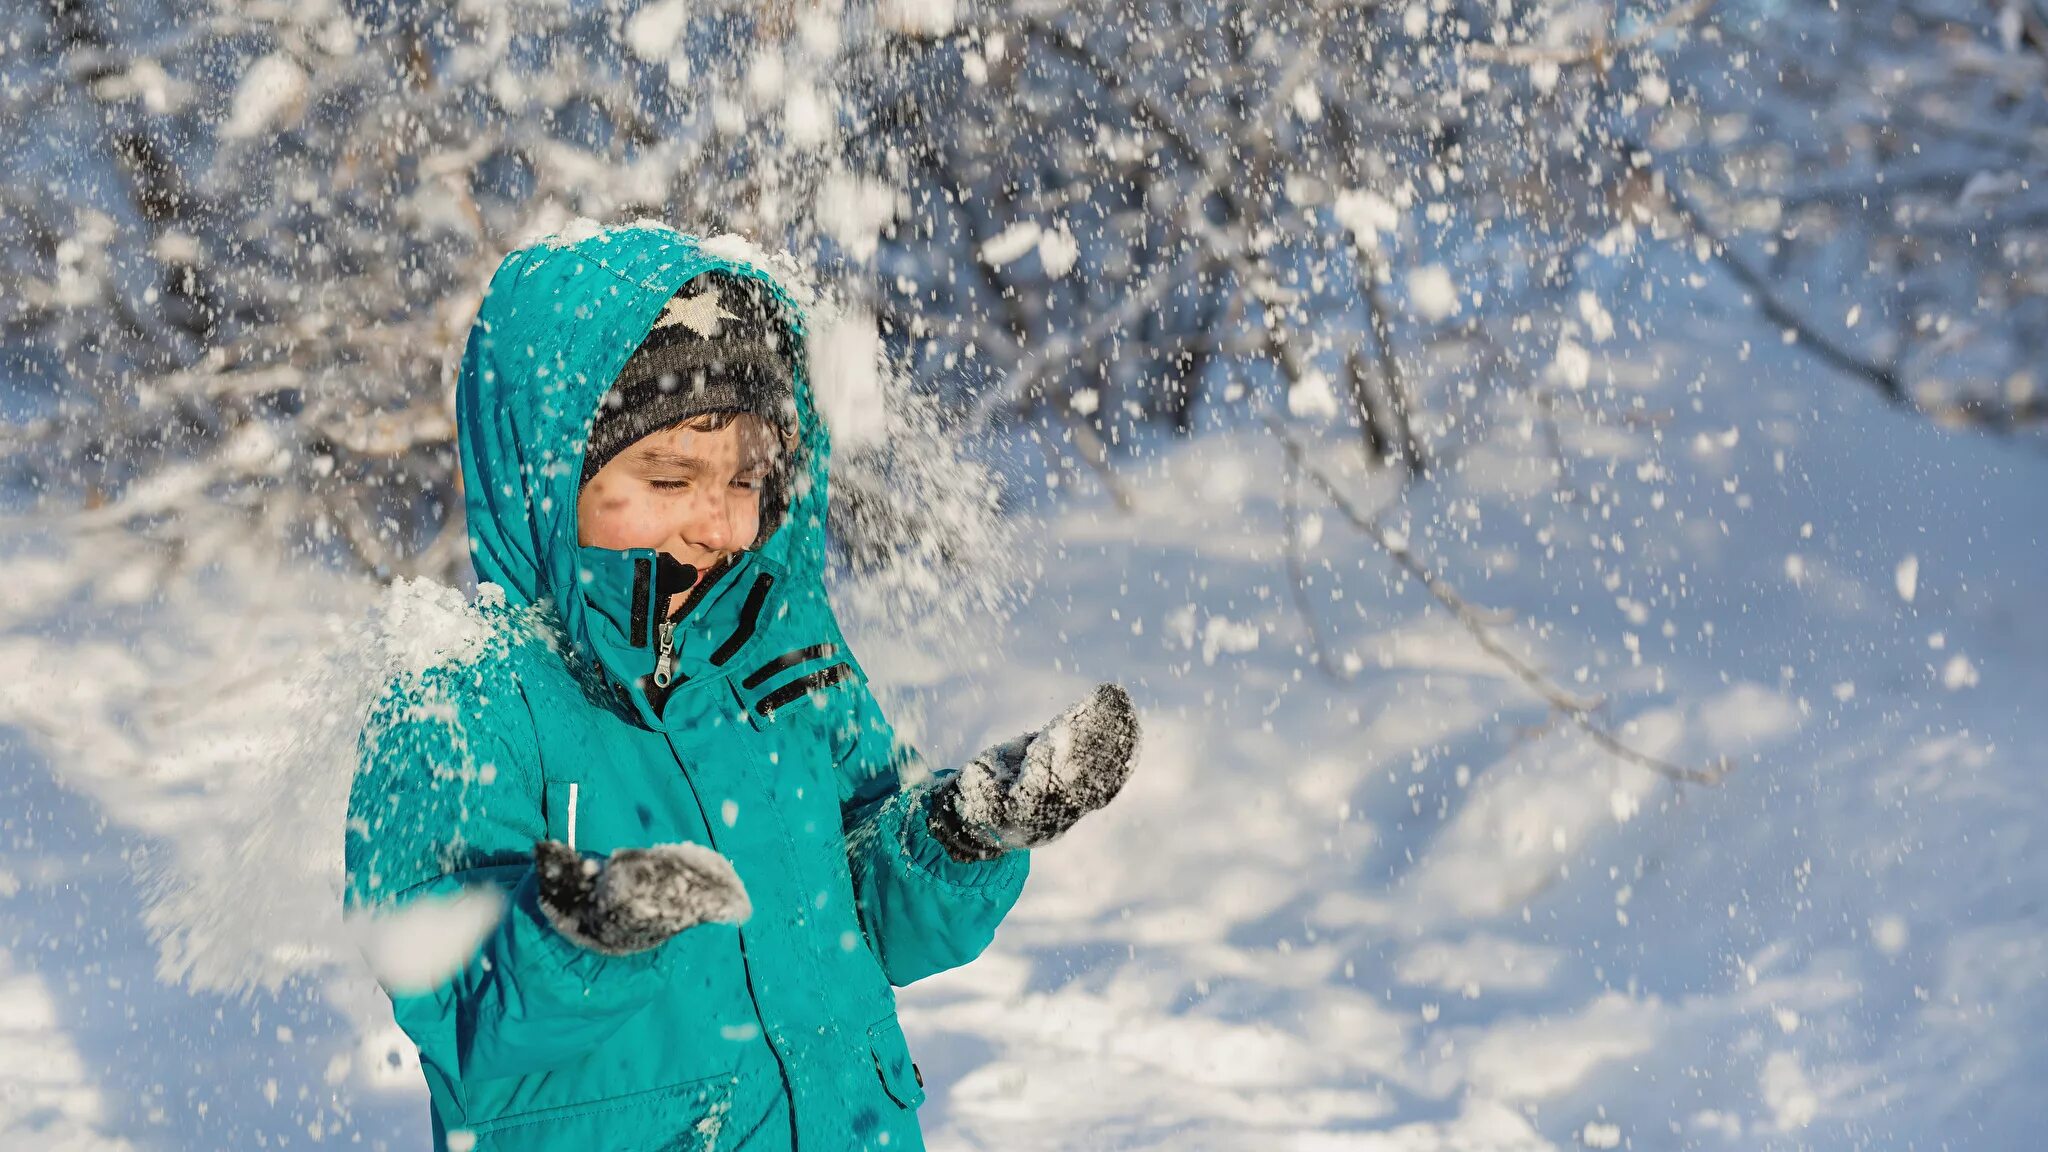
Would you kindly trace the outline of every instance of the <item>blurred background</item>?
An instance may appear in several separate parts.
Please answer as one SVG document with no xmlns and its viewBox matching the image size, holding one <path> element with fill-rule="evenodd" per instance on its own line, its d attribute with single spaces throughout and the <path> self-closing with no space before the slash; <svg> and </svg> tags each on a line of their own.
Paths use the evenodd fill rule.
<svg viewBox="0 0 2048 1152">
<path fill-rule="evenodd" d="M 425 1088 L 338 919 L 341 816 L 359 715 L 414 621 L 470 584 L 453 443 L 454 369 L 489 273 L 514 246 L 644 220 L 748 241 L 816 299 L 813 365 L 835 440 L 836 596 L 865 663 L 934 764 L 1012 734 L 1101 678 L 1128 683 L 1147 716 L 1147 749 L 1129 793 L 1036 860 L 1030 890 L 987 958 L 902 993 L 934 1149 L 2031 1149 L 2048 1114 L 2048 796 L 2038 767 L 2048 675 L 2048 437 L 2048 0 L 1344 0 L 1075 4 L 950 0 L 0 1 L 0 1148 L 427 1147 Z"/>
</svg>

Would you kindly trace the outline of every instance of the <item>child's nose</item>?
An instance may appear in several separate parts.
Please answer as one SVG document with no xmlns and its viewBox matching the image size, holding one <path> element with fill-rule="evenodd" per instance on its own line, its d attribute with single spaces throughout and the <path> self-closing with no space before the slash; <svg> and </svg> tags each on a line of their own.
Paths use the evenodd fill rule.
<svg viewBox="0 0 2048 1152">
<path fill-rule="evenodd" d="M 712 549 L 722 550 L 730 547 L 730 541 L 733 534 L 729 515 L 719 513 L 710 518 L 703 534 L 705 546 Z"/>
<path fill-rule="evenodd" d="M 707 509 L 698 521 L 697 544 L 711 550 L 731 550 L 739 532 L 738 516 L 727 501 L 718 501 L 713 508 Z"/>
</svg>

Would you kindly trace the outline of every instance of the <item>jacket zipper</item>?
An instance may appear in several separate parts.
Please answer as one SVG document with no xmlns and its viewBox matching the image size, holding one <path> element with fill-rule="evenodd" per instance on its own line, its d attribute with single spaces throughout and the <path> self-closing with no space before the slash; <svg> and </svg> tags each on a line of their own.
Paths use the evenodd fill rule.
<svg viewBox="0 0 2048 1152">
<path fill-rule="evenodd" d="M 678 653 L 675 639 L 679 624 L 690 615 L 718 581 L 722 580 L 733 566 L 733 559 L 729 558 L 701 574 L 695 585 L 686 594 L 685 604 L 672 615 L 663 618 L 657 629 L 657 644 L 660 650 L 653 678 L 654 685 L 660 689 L 667 689 L 674 680 Z"/>
<path fill-rule="evenodd" d="M 663 619 L 658 629 L 657 636 L 660 651 L 654 675 L 654 683 L 658 688 L 668 688 L 672 678 L 675 661 L 673 642 L 676 626 L 674 618 Z"/>
</svg>

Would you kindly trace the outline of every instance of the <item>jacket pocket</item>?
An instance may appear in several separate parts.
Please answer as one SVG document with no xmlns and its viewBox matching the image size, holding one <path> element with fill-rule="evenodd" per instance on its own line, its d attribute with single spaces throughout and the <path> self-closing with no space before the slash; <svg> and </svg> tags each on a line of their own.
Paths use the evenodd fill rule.
<svg viewBox="0 0 2048 1152">
<path fill-rule="evenodd" d="M 593 1150 L 644 1149 L 660 1143 L 656 1133 L 680 1133 L 674 1141 L 659 1144 L 663 1151 L 716 1147 L 719 1128 L 736 1092 L 735 1073 L 728 1071 L 662 1087 L 576 1103 L 535 1108 L 493 1118 L 466 1128 L 475 1135 L 490 1138 L 488 1146 L 494 1149 L 528 1148 Z"/>
<path fill-rule="evenodd" d="M 869 1030 L 870 1045 L 879 1077 L 888 1095 L 904 1108 L 915 1109 L 926 1099 L 921 1073 L 911 1059 L 899 1021 L 892 1016 L 872 1025 Z"/>
<path fill-rule="evenodd" d="M 545 825 L 548 837 L 574 848 L 580 847 L 578 838 L 579 810 L 586 797 L 582 795 L 584 788 L 577 781 L 547 781 L 544 786 Z"/>
</svg>

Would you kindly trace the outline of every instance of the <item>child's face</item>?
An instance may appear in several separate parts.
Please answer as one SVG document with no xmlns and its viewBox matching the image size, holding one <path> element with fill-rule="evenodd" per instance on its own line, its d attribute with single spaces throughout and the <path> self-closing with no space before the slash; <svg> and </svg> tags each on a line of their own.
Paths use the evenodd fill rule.
<svg viewBox="0 0 2048 1152">
<path fill-rule="evenodd" d="M 759 421 L 742 417 L 713 432 L 682 426 L 646 435 L 604 465 L 581 490 L 577 511 L 579 544 L 609 549 L 656 549 L 702 572 L 752 544 L 759 530 L 762 486 L 774 459 L 772 434 Z"/>
</svg>

